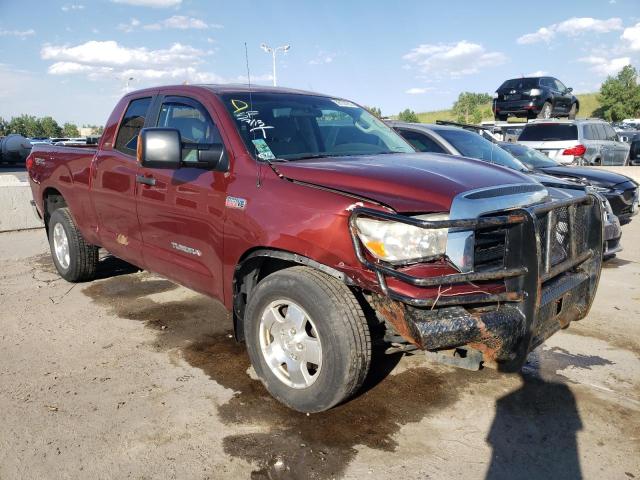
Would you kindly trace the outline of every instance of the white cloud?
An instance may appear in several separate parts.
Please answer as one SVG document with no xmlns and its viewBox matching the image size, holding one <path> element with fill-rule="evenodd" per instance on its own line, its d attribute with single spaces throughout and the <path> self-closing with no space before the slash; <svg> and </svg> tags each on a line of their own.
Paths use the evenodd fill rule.
<svg viewBox="0 0 640 480">
<path fill-rule="evenodd" d="M 146 25 L 142 28 L 149 30 L 174 29 L 179 29 L 183 30 L 188 29 L 206 29 L 210 27 L 208 24 L 200 19 L 179 15 L 175 15 L 171 17 L 156 23 Z M 221 25 L 211 25 L 215 28 L 221 28 Z"/>
<path fill-rule="evenodd" d="M 307 62 L 310 65 L 319 65 L 332 63 L 337 55 L 336 53 L 320 51 L 315 58 Z"/>
<path fill-rule="evenodd" d="M 66 4 L 61 7 L 62 11 L 68 12 L 69 11 L 80 10 L 84 10 L 85 6 L 81 4 Z"/>
<path fill-rule="evenodd" d="M 405 91 L 406 94 L 415 95 L 425 94 L 426 93 L 433 90 L 433 88 L 429 87 L 421 88 L 423 87 L 412 87 L 414 88 L 410 88 Z"/>
<path fill-rule="evenodd" d="M 141 23 L 138 19 L 134 18 L 133 18 L 128 22 L 130 23 L 122 23 L 118 24 L 117 29 L 123 31 L 127 33 L 134 31 Z"/>
<path fill-rule="evenodd" d="M 193 29 L 218 29 L 223 28 L 223 25 L 217 24 L 208 24 L 202 20 L 197 18 L 180 15 L 175 15 L 155 23 L 142 25 L 138 19 L 134 18 L 127 23 L 120 23 L 117 28 L 128 33 L 135 30 L 139 27 L 145 30 L 151 30 L 176 29 L 182 30 Z"/>
<path fill-rule="evenodd" d="M 0 36 L 14 36 L 20 38 L 25 38 L 29 36 L 35 35 L 35 30 L 31 29 L 26 30 L 22 31 L 16 30 L 8 30 L 0 29 Z"/>
<path fill-rule="evenodd" d="M 76 46 L 60 45 L 45 45 L 41 51 L 41 59 L 54 61 L 48 68 L 48 73 L 55 76 L 74 75 L 83 75 L 92 80 L 117 79 L 122 80 L 132 77 L 139 83 L 147 85 L 171 82 L 176 83 L 219 83 L 246 82 L 246 77 L 227 78 L 212 72 L 206 72 L 199 70 L 204 58 L 210 52 L 177 43 L 165 49 L 152 50 L 142 47 L 129 48 L 121 45 L 114 41 L 90 41 Z M 254 83 L 271 81 L 271 75 L 258 75 L 251 78 Z"/>
<path fill-rule="evenodd" d="M 573 17 L 562 22 L 539 28 L 536 32 L 522 35 L 517 40 L 517 44 L 531 44 L 541 42 L 549 42 L 559 34 L 570 36 L 577 36 L 584 33 L 605 33 L 617 30 L 622 30 L 623 27 L 621 18 L 615 17 L 603 20 L 590 17 Z"/>
<path fill-rule="evenodd" d="M 555 35 L 554 31 L 546 27 L 542 27 L 535 32 L 523 35 L 517 39 L 517 44 L 528 44 L 537 43 L 543 41 L 548 43 Z"/>
<path fill-rule="evenodd" d="M 627 42 L 630 49 L 635 51 L 640 50 L 640 22 L 634 25 L 634 26 L 626 28 L 623 32 L 621 38 Z"/>
<path fill-rule="evenodd" d="M 167 49 L 150 50 L 144 47 L 128 48 L 120 45 L 114 41 L 90 41 L 76 46 L 61 46 L 45 44 L 41 51 L 41 58 L 47 60 L 64 61 L 90 65 L 116 67 L 124 67 L 133 66 L 141 68 L 159 66 L 169 67 L 173 66 L 177 67 L 200 63 L 200 58 L 207 53 L 188 45 L 176 43 Z"/>
<path fill-rule="evenodd" d="M 182 3 L 182 0 L 110 0 L 115 3 L 126 4 L 136 6 L 140 6 L 158 8 L 165 8 L 169 7 L 178 6 Z"/>
<path fill-rule="evenodd" d="M 617 74 L 623 67 L 631 63 L 630 57 L 623 57 L 608 59 L 604 57 L 594 56 L 580 58 L 578 61 L 592 65 L 590 70 L 596 73 L 604 76 Z"/>
<path fill-rule="evenodd" d="M 421 44 L 402 57 L 414 65 L 421 73 L 439 77 L 446 76 L 454 78 L 476 73 L 483 68 L 500 65 L 506 61 L 506 56 L 500 52 L 487 52 L 482 45 L 463 40 L 453 44 Z"/>
<path fill-rule="evenodd" d="M 525 74 L 526 77 L 537 77 L 544 76 L 548 75 L 548 72 L 543 70 L 536 70 L 536 71 Z"/>
</svg>

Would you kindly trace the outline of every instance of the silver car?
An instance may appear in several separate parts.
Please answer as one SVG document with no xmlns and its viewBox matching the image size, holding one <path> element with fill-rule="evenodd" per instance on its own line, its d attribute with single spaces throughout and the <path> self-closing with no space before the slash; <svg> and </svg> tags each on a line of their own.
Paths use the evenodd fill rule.
<svg viewBox="0 0 640 480">
<path fill-rule="evenodd" d="M 563 164 L 596 165 L 625 165 L 628 160 L 630 145 L 622 141 L 611 125 L 602 120 L 593 119 L 563 121 L 555 120 L 534 121 L 527 124 L 518 138 L 518 142 L 540 151 L 551 158 Z"/>
</svg>

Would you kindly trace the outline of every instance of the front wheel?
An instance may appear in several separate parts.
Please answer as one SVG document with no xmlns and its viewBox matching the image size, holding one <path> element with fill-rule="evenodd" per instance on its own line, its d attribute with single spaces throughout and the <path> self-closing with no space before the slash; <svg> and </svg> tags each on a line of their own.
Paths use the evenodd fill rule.
<svg viewBox="0 0 640 480">
<path fill-rule="evenodd" d="M 256 373 L 267 389 L 276 399 L 295 410 L 310 413 L 324 411 L 351 397 L 361 386 L 367 374 L 371 359 L 370 335 L 366 319 L 361 307 L 351 290 L 342 282 L 326 274 L 308 267 L 296 266 L 272 274 L 263 279 L 251 294 L 244 317 L 244 326 L 248 352 Z"/>
<path fill-rule="evenodd" d="M 550 102 L 545 102 L 542 107 L 538 115 L 537 116 L 538 119 L 550 119 L 552 115 L 552 106 Z"/>
<path fill-rule="evenodd" d="M 573 120 L 575 119 L 578 111 L 578 108 L 576 103 L 572 103 L 571 107 L 568 114 L 568 119 Z"/>
</svg>

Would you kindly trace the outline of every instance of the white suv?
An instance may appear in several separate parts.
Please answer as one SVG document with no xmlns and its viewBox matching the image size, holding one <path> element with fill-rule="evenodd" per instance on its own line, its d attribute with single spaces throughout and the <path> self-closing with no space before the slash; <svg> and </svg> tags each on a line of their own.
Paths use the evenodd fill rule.
<svg viewBox="0 0 640 480">
<path fill-rule="evenodd" d="M 614 129 L 605 121 L 594 119 L 586 120 L 556 121 L 535 121 L 527 124 L 518 138 L 518 142 L 540 151 L 555 160 L 564 164 L 574 163 L 592 165 L 626 165 L 630 148 L 628 144 L 620 140 Z"/>
</svg>

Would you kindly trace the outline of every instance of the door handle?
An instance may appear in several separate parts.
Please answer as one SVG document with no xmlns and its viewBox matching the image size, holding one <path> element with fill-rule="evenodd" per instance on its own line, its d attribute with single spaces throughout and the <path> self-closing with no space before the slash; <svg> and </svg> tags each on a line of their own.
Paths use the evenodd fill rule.
<svg viewBox="0 0 640 480">
<path fill-rule="evenodd" d="M 139 183 L 150 186 L 155 186 L 156 184 L 156 179 L 152 177 L 148 177 L 143 175 L 136 175 L 136 182 Z"/>
</svg>

